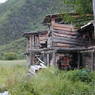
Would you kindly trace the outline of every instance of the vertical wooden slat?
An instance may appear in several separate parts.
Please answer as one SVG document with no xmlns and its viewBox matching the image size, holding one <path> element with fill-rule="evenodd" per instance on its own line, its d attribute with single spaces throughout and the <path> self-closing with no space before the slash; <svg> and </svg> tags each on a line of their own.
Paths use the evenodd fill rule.
<svg viewBox="0 0 95 95">
<path fill-rule="evenodd" d="M 32 48 L 32 36 L 30 36 L 29 39 L 29 44 L 31 50 Z"/>
<path fill-rule="evenodd" d="M 40 35 L 36 36 L 36 43 L 38 49 L 39 47 L 39 43 L 40 45 L 39 40 L 39 36 Z"/>
<path fill-rule="evenodd" d="M 95 70 L 94 69 L 93 65 L 94 67 L 94 52 L 91 52 L 91 59 L 92 61 L 90 65 L 91 65 L 91 71 Z"/>
<path fill-rule="evenodd" d="M 28 52 L 29 46 L 29 39 L 28 37 L 26 44 L 26 52 Z"/>
<path fill-rule="evenodd" d="M 49 54 L 47 54 L 47 65 L 50 66 L 49 59 Z"/>
<path fill-rule="evenodd" d="M 32 57 L 31 52 L 27 57 L 27 58 L 28 67 L 29 69 L 32 64 Z"/>
<path fill-rule="evenodd" d="M 55 68 L 56 66 L 56 56 L 54 51 L 53 53 L 53 64 Z"/>
<path fill-rule="evenodd" d="M 52 57 L 50 61 L 50 66 L 54 66 L 55 68 L 55 63 L 56 61 L 55 56 L 55 52 L 53 52 L 52 54 L 51 52 Z"/>
<path fill-rule="evenodd" d="M 95 70 L 95 50 L 93 53 L 93 70 Z"/>
<path fill-rule="evenodd" d="M 95 0 L 93 0 L 93 9 L 94 21 L 95 19 Z M 95 20 L 94 22 L 94 38 L 95 36 Z"/>
<path fill-rule="evenodd" d="M 79 70 L 80 66 L 80 53 L 78 53 L 78 60 L 77 67 Z"/>
</svg>

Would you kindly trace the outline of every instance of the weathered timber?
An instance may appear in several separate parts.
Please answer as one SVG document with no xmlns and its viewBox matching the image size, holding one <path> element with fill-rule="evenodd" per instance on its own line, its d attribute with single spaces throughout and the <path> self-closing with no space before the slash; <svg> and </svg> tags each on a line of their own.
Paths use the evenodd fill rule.
<svg viewBox="0 0 95 95">
<path fill-rule="evenodd" d="M 91 52 L 91 60 L 92 58 L 91 67 L 91 71 L 95 70 L 94 69 L 94 52 Z"/>
<path fill-rule="evenodd" d="M 84 46 L 84 43 L 79 43 L 67 40 L 66 41 L 63 37 L 63 41 L 62 39 L 58 39 L 53 37 L 52 40 L 52 42 L 59 43 L 69 44 L 73 45 Z"/>
<path fill-rule="evenodd" d="M 77 36 L 67 35 L 67 34 L 55 33 L 53 31 L 52 36 L 57 37 L 57 36 L 60 37 L 64 37 L 73 39 L 77 38 Z"/>
<path fill-rule="evenodd" d="M 63 43 L 58 43 L 60 42 L 57 43 L 53 42 L 53 46 L 51 47 L 55 47 L 64 48 L 70 48 L 77 47 L 77 45 L 71 45 Z"/>
<path fill-rule="evenodd" d="M 53 23 L 53 26 L 56 27 L 67 28 L 71 30 L 72 29 L 74 29 L 74 26 L 66 24 L 63 24 Z"/>
<path fill-rule="evenodd" d="M 78 63 L 77 68 L 80 69 L 80 53 L 78 53 L 78 60 L 77 65 Z"/>
<path fill-rule="evenodd" d="M 57 30 L 68 31 L 69 32 L 74 30 L 72 29 L 70 29 L 61 27 L 57 27 L 53 26 L 53 29 Z"/>
<path fill-rule="evenodd" d="M 77 32 L 73 32 L 69 31 L 70 32 L 63 30 L 65 31 L 59 30 L 53 30 L 53 32 L 63 34 L 75 36 L 79 35 L 78 34 Z"/>
<path fill-rule="evenodd" d="M 71 65 L 68 67 L 72 67 L 72 69 L 76 68 L 80 69 L 78 68 L 84 67 L 83 64 L 86 63 L 87 63 L 89 68 L 92 70 L 94 66 L 95 59 L 94 57 L 94 53 L 92 54 L 92 50 L 94 50 L 93 52 L 95 52 L 95 46 L 94 48 L 92 44 L 92 39 L 94 43 L 94 41 L 93 36 L 92 38 L 93 32 L 93 22 L 90 23 L 81 27 L 80 29 L 76 30 L 76 28 L 74 26 L 66 24 L 58 24 L 61 23 L 65 23 L 62 19 L 62 22 L 60 18 L 59 20 L 55 17 L 57 16 L 52 16 L 48 17 L 50 18 L 49 30 L 47 31 L 40 31 L 33 33 L 27 33 L 26 32 L 25 37 L 28 38 L 27 54 L 30 66 L 31 64 L 35 64 L 37 60 L 35 57 L 38 56 L 42 60 L 49 66 L 53 64 L 53 65 L 62 66 L 63 69 L 65 63 L 65 65 Z M 90 53 L 90 55 L 88 54 L 87 56 L 83 56 L 84 53 Z M 71 63 L 69 64 L 70 61 L 72 61 L 72 65 Z M 92 47 L 90 47 L 91 45 Z"/>
<path fill-rule="evenodd" d="M 66 40 L 67 41 L 78 42 L 76 39 L 73 39 L 67 36 L 66 38 L 66 36 L 64 37 L 53 36 L 52 39 L 64 40 L 62 41 Z"/>
<path fill-rule="evenodd" d="M 93 0 L 93 8 L 94 20 L 94 38 L 95 36 L 95 0 Z"/>
</svg>

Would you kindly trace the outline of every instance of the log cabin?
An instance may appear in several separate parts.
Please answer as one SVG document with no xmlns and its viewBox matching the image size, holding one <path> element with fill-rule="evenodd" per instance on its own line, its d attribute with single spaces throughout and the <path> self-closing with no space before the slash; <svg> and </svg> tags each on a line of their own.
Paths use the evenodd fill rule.
<svg viewBox="0 0 95 95">
<path fill-rule="evenodd" d="M 54 66 L 62 70 L 69 70 L 85 68 L 90 70 L 94 70 L 95 68 L 95 52 L 94 27 L 93 25 L 94 21 L 92 21 L 85 25 L 79 28 L 77 28 L 70 24 L 66 24 L 64 20 L 61 18 L 59 18 L 59 14 L 55 14 L 57 15 L 50 15 L 46 16 L 43 22 L 43 24 L 48 26 L 48 28 L 47 30 L 37 31 L 28 32 L 24 33 L 24 35 L 27 39 L 27 44 L 26 53 L 27 59 L 29 66 L 33 65 L 34 64 L 38 64 L 39 62 L 38 58 L 43 62 L 44 62 L 45 65 L 50 66 Z M 76 15 L 72 15 L 76 17 L 79 15 L 74 14 Z"/>
</svg>

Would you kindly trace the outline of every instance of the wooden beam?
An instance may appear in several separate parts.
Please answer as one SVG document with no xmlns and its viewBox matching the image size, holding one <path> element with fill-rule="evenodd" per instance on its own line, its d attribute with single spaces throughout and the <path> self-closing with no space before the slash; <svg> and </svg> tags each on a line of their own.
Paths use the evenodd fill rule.
<svg viewBox="0 0 95 95">
<path fill-rule="evenodd" d="M 49 54 L 47 54 L 47 65 L 50 66 L 49 58 Z"/>
<path fill-rule="evenodd" d="M 86 41 L 75 39 L 77 38 L 73 39 L 69 37 L 60 37 L 56 36 L 55 38 L 53 35 L 52 39 L 56 39 L 64 41 L 64 40 L 67 41 L 78 43 L 84 44 Z"/>
<path fill-rule="evenodd" d="M 29 48 L 32 49 L 32 37 L 30 37 L 29 40 Z"/>
<path fill-rule="evenodd" d="M 80 53 L 78 53 L 78 57 L 77 68 L 80 69 Z"/>
<path fill-rule="evenodd" d="M 93 69 L 95 72 L 95 50 L 93 53 Z"/>
<path fill-rule="evenodd" d="M 94 20 L 95 20 L 95 0 L 93 0 L 93 8 Z M 95 36 L 95 21 L 94 22 L 94 38 Z"/>
<path fill-rule="evenodd" d="M 91 61 L 92 59 L 91 66 L 91 71 L 95 70 L 94 69 L 94 52 L 91 52 Z"/>
<path fill-rule="evenodd" d="M 59 33 L 53 32 L 53 36 L 56 37 L 65 37 L 73 39 L 77 38 L 77 36 L 70 35 L 63 33 Z"/>
<path fill-rule="evenodd" d="M 70 30 L 70 32 L 63 30 L 65 31 L 59 30 L 53 30 L 54 33 L 58 33 L 63 34 L 75 36 L 79 33 L 76 32 L 71 32 Z"/>
<path fill-rule="evenodd" d="M 75 42 L 68 40 L 64 39 L 66 38 L 60 39 L 56 38 L 52 38 L 52 42 L 62 43 L 67 44 L 75 45 L 82 46 L 86 44 L 84 43 Z"/>
</svg>

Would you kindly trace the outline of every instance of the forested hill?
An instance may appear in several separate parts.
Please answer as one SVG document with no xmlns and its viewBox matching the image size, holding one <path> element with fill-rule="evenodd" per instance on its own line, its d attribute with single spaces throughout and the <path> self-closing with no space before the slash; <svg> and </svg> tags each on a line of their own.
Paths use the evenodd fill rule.
<svg viewBox="0 0 95 95">
<path fill-rule="evenodd" d="M 52 13 L 64 12 L 69 11 L 72 9 L 67 7 L 69 6 L 67 5 L 65 5 L 63 1 L 64 0 L 10 0 L 5 3 L 0 5 L 0 45 L 6 44 L 10 43 L 10 42 L 20 38 L 23 34 L 23 32 L 28 32 L 32 30 L 44 29 L 42 28 L 44 28 L 41 24 L 42 21 L 45 15 Z"/>
</svg>

